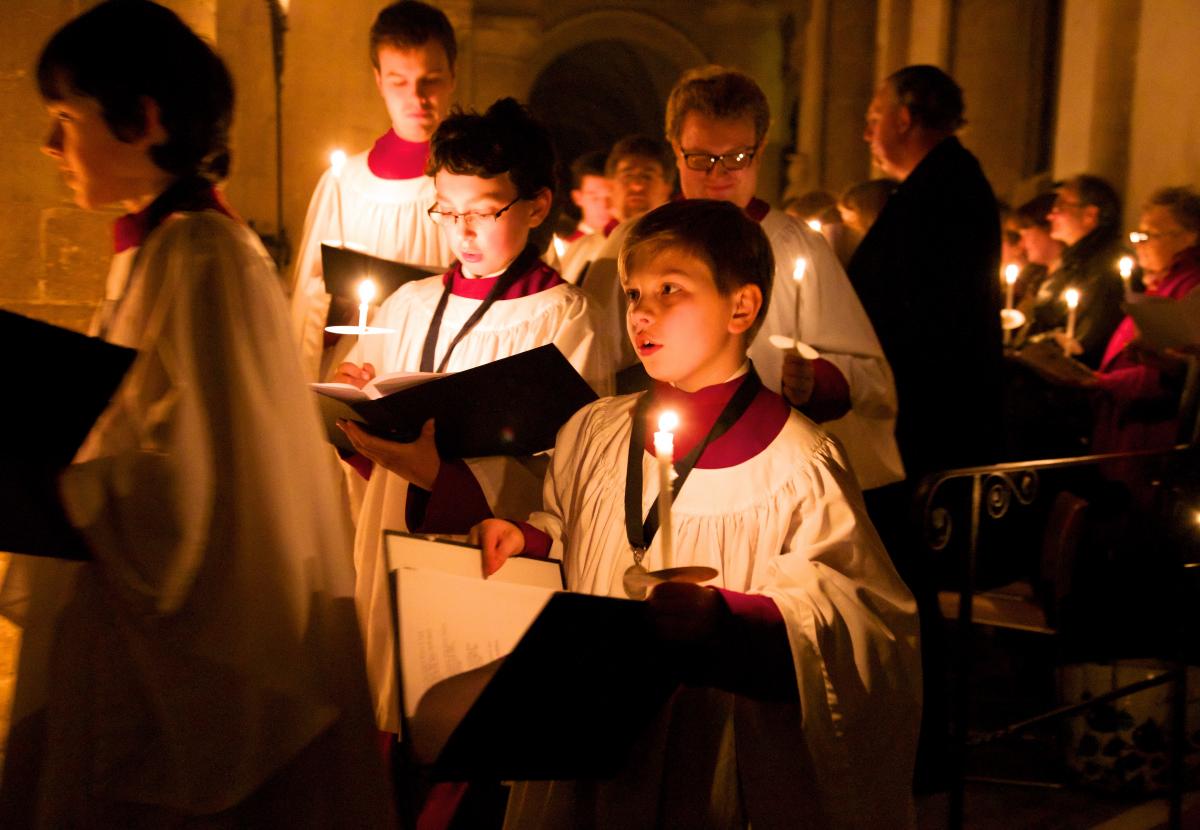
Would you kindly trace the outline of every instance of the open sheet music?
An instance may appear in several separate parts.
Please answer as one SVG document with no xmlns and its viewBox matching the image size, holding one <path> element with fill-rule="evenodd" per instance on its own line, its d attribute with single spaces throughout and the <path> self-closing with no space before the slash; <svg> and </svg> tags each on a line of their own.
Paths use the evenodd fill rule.
<svg viewBox="0 0 1200 830">
<path fill-rule="evenodd" d="M 509 654 L 554 592 L 562 590 L 563 580 L 559 561 L 512 557 L 499 572 L 485 580 L 482 576 L 481 555 L 478 547 L 399 532 L 387 532 L 385 545 L 396 601 L 401 698 L 405 718 L 412 716 L 426 690 L 443 679 L 483 666 Z"/>
</svg>

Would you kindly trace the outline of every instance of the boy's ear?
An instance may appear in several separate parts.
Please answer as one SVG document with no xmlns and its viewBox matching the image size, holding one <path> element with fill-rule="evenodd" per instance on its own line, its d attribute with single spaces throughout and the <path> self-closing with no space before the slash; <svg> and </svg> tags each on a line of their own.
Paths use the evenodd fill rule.
<svg viewBox="0 0 1200 830">
<path fill-rule="evenodd" d="M 751 328 L 757 319 L 763 305 L 763 295 L 758 285 L 746 284 L 735 290 L 733 294 L 733 306 L 729 324 L 729 331 L 734 334 L 743 334 Z"/>
<path fill-rule="evenodd" d="M 142 96 L 140 100 L 143 114 L 143 126 L 141 134 L 133 141 L 146 147 L 151 147 L 163 144 L 167 141 L 168 135 L 161 121 L 161 111 L 156 101 L 148 96 Z"/>
<path fill-rule="evenodd" d="M 553 198 L 551 191 L 547 188 L 544 188 L 528 200 L 530 207 L 530 228 L 535 228 L 542 224 L 546 219 L 550 210 Z"/>
</svg>

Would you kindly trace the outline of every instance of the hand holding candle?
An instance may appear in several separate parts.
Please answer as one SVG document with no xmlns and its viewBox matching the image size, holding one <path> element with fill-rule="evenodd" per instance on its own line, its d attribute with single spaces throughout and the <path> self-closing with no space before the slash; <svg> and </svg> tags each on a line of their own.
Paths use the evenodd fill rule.
<svg viewBox="0 0 1200 830">
<path fill-rule="evenodd" d="M 1080 297 L 1080 293 L 1078 289 L 1074 288 L 1069 288 L 1065 291 L 1064 296 L 1068 309 L 1068 316 L 1066 332 L 1067 339 L 1074 339 L 1076 322 L 1076 312 Z"/>
<path fill-rule="evenodd" d="M 337 216 L 339 247 L 345 247 L 345 238 L 341 191 L 341 175 L 347 160 L 347 156 L 345 152 L 339 149 L 332 152 L 330 156 L 331 171 L 334 179 L 336 211 Z"/>
<path fill-rule="evenodd" d="M 674 477 L 673 462 L 673 431 L 678 427 L 679 419 L 675 412 L 668 410 L 659 415 L 658 429 L 653 436 L 654 444 L 659 476 L 658 512 L 659 524 L 658 534 L 661 540 L 662 562 L 665 568 L 673 567 L 673 531 L 671 517 L 673 495 L 672 482 Z"/>
</svg>

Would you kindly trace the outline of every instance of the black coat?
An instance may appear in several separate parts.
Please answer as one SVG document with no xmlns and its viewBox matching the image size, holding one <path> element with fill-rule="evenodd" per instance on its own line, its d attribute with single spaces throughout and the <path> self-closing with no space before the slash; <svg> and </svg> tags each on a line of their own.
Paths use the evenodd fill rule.
<svg viewBox="0 0 1200 830">
<path fill-rule="evenodd" d="M 1002 439 L 1002 340 L 999 317 L 1001 303 L 999 273 L 1000 227 L 994 194 L 975 157 L 951 136 L 931 150 L 893 194 L 848 264 L 848 273 L 877 334 L 895 375 L 899 404 L 896 434 L 901 454 L 911 481 L 932 470 L 996 462 Z"/>
</svg>

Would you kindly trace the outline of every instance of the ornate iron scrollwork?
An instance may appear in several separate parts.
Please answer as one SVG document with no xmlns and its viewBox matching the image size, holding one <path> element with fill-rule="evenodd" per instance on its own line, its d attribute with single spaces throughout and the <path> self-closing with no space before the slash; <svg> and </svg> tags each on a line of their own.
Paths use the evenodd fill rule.
<svg viewBox="0 0 1200 830">
<path fill-rule="evenodd" d="M 1031 470 L 1020 470 L 1010 473 L 998 473 L 990 475 L 985 481 L 985 507 L 989 516 L 994 519 L 999 519 L 1006 515 L 1012 504 L 1013 497 L 1021 506 L 1028 506 L 1035 500 L 1039 486 L 1038 472 Z"/>
</svg>

